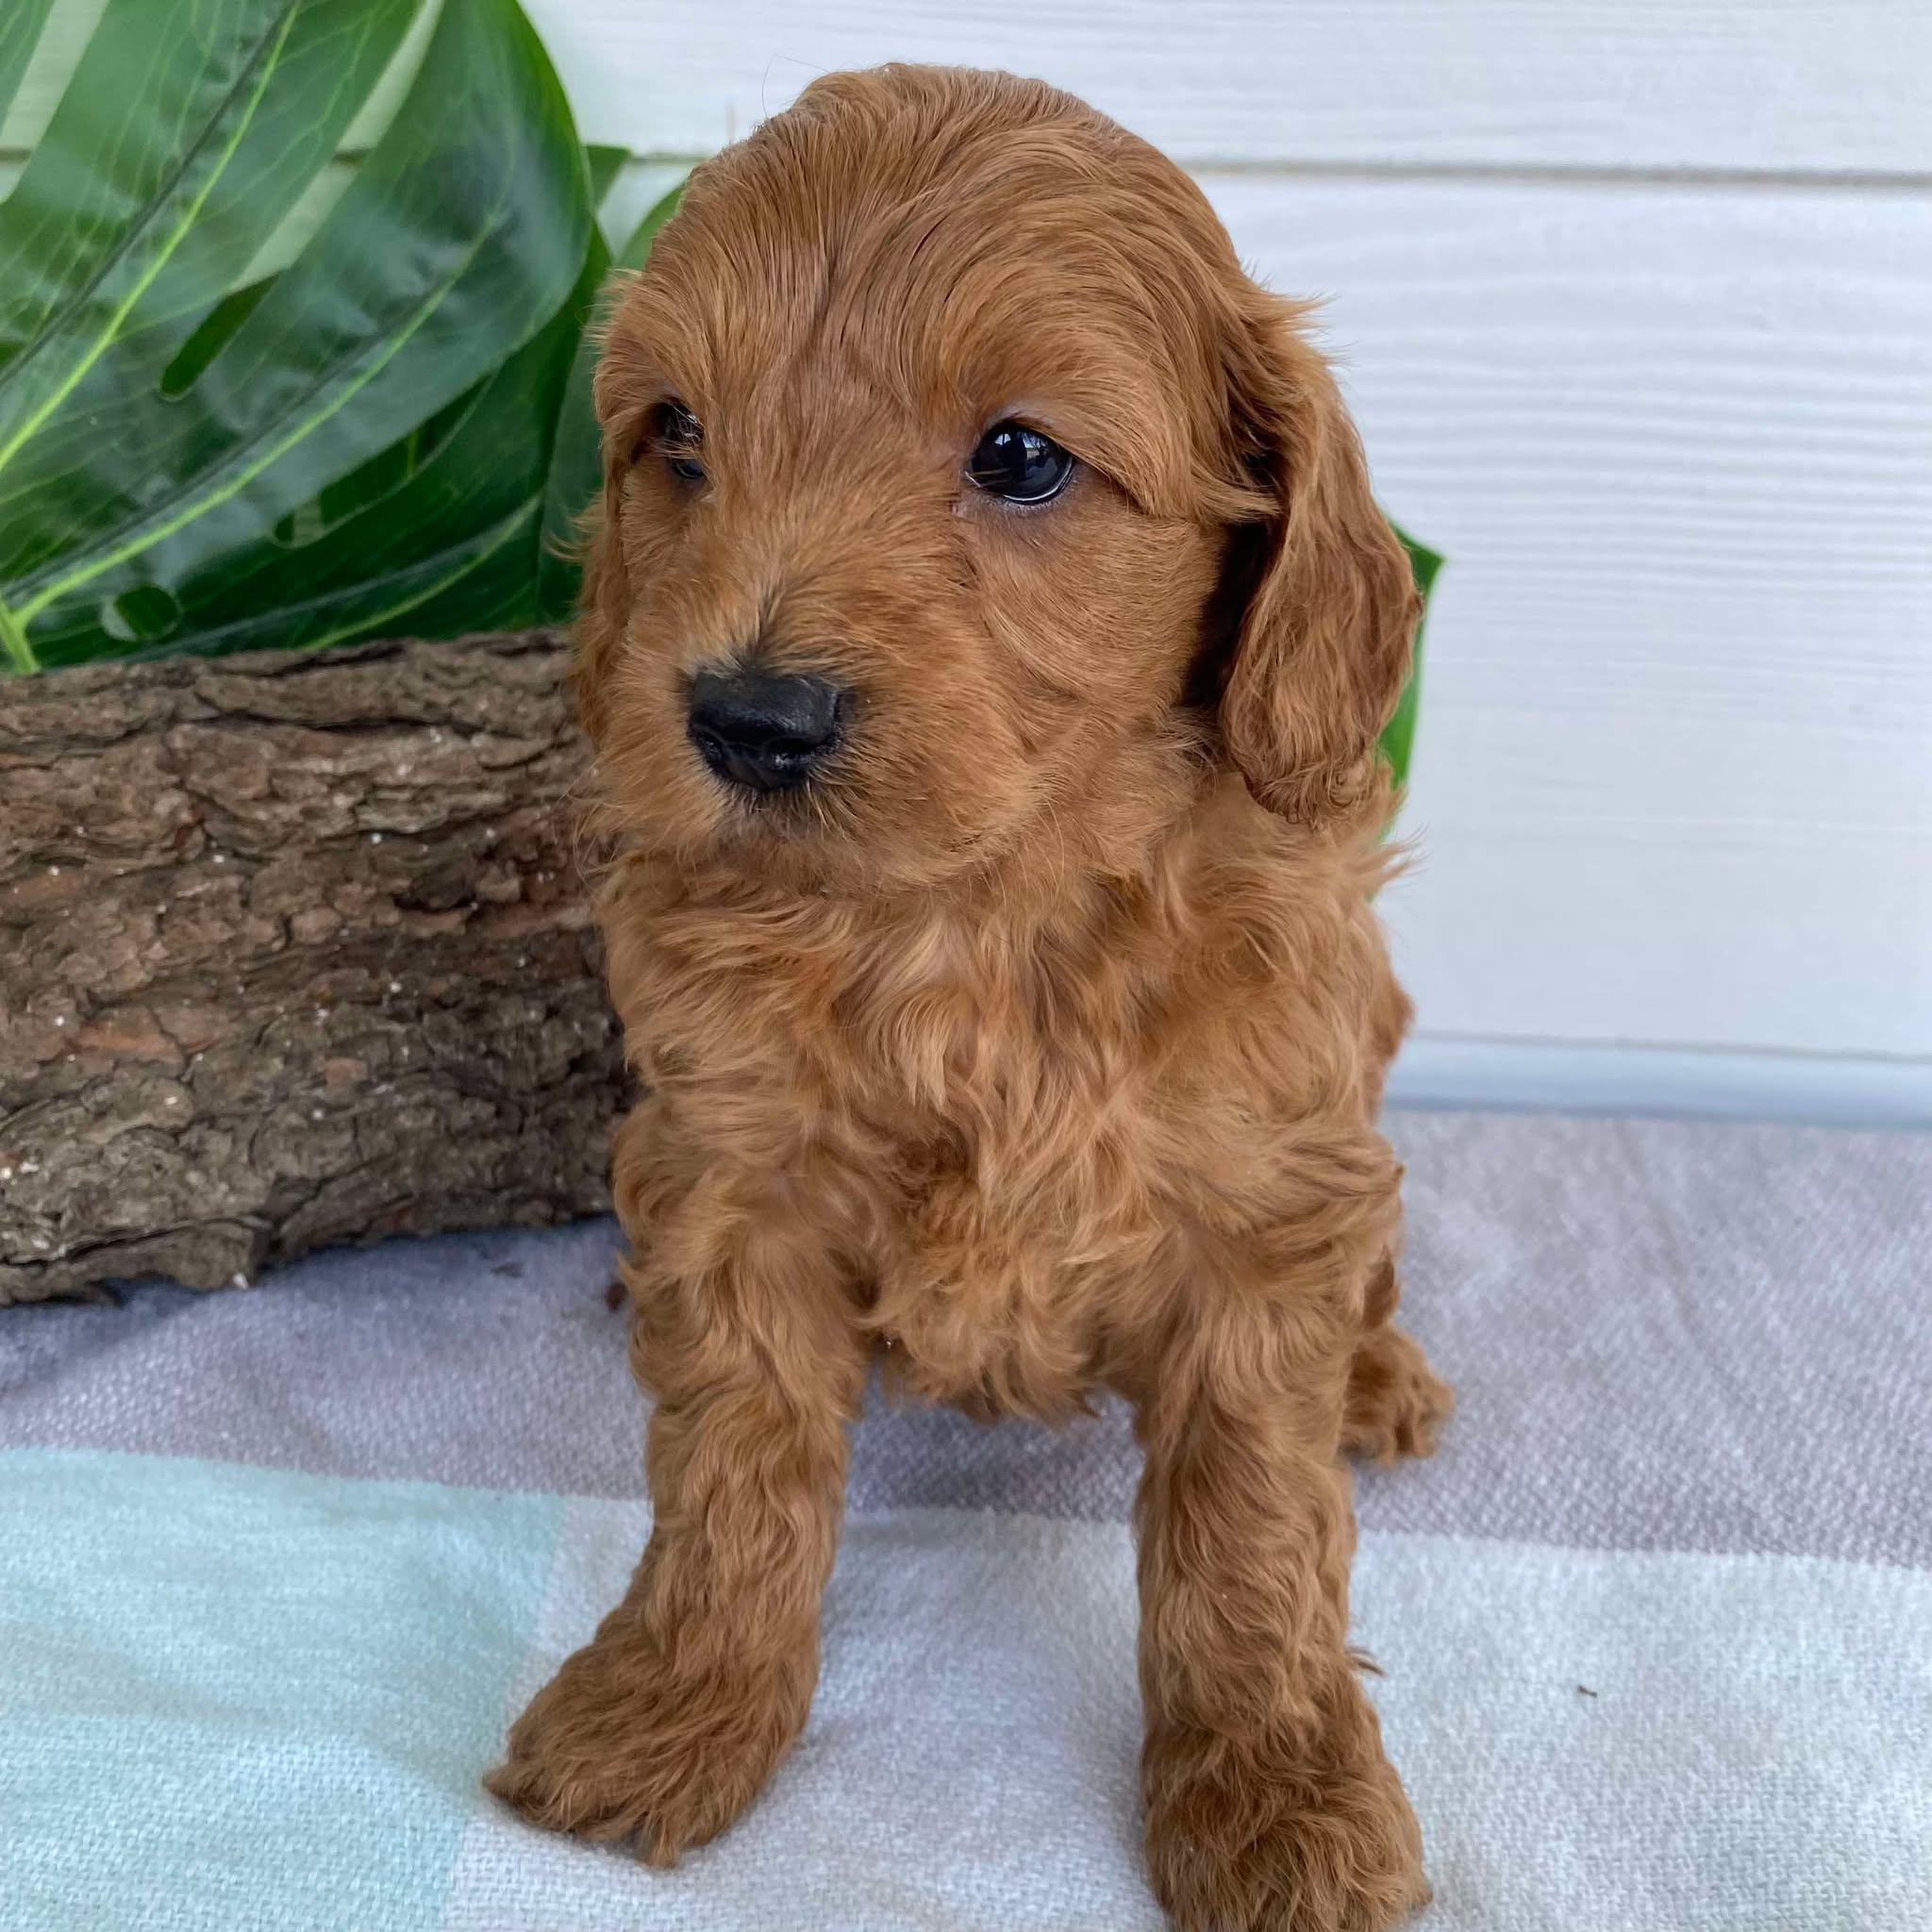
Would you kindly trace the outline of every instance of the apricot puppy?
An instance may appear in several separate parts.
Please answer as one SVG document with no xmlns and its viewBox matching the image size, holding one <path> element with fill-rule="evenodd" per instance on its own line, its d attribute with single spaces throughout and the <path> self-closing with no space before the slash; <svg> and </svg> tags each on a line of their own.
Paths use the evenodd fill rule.
<svg viewBox="0 0 1932 1932">
<path fill-rule="evenodd" d="M 638 1378 L 655 1398 L 647 1455 L 655 1529 L 627 1596 L 518 1722 L 491 1788 L 542 1825 L 635 1843 L 659 1864 L 729 1825 L 802 1728 L 817 1675 L 819 1607 L 840 1524 L 848 1427 L 878 1355 L 909 1391 L 985 1414 L 1062 1418 L 1098 1388 L 1134 1404 L 1147 1464 L 1138 1507 L 1147 1847 L 1155 1889 L 1189 1932 L 1383 1927 L 1424 1898 L 1418 1832 L 1346 1645 L 1353 1516 L 1342 1450 L 1425 1451 L 1448 1393 L 1393 1327 L 1399 1167 L 1374 1125 L 1384 1071 L 1407 1018 L 1372 908 L 1391 801 L 1374 741 L 1403 685 L 1418 603 L 1406 556 L 1373 502 L 1357 441 L 1294 308 L 1249 281 L 1203 196 L 1174 165 L 1073 97 L 1000 75 L 904 67 L 832 76 L 692 175 L 683 205 L 617 308 L 596 386 L 607 466 L 580 624 L 579 693 L 621 852 L 600 897 L 612 991 L 647 1091 L 614 1151 Z"/>
</svg>

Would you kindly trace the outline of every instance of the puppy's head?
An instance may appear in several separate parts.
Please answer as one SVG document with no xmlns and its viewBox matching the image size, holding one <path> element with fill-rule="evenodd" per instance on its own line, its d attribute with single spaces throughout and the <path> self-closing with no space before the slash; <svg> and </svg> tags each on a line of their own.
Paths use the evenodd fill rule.
<svg viewBox="0 0 1932 1932">
<path fill-rule="evenodd" d="M 1039 84 L 963 70 L 893 68 L 826 77 L 750 138 L 703 166 L 615 312 L 596 386 L 607 476 L 588 567 L 577 679 L 620 818 L 658 846 L 817 881 L 930 886 L 1023 843 L 1116 819 L 1205 751 L 1232 760 L 1266 807 L 1312 824 L 1357 810 L 1379 791 L 1374 741 L 1403 682 L 1417 603 L 1406 556 L 1374 505 L 1356 436 L 1293 309 L 1242 275 L 1220 223 L 1180 169 L 1079 102 Z"/>
</svg>

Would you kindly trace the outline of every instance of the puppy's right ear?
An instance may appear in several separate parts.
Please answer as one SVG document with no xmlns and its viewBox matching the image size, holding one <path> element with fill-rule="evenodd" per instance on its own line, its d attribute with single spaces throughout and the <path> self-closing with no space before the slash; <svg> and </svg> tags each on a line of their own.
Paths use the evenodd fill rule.
<svg viewBox="0 0 1932 1932">
<path fill-rule="evenodd" d="M 594 747 L 602 745 L 608 711 L 608 690 L 626 628 L 630 601 L 622 541 L 621 509 L 624 480 L 629 462 L 627 449 L 614 448 L 606 438 L 604 491 L 590 512 L 583 572 L 575 627 L 575 650 L 570 679 L 579 716 Z"/>
</svg>

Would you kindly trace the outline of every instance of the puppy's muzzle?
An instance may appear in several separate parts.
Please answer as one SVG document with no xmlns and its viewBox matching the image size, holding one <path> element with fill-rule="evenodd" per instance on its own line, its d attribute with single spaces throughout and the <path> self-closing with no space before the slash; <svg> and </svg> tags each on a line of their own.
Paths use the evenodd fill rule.
<svg viewBox="0 0 1932 1932">
<path fill-rule="evenodd" d="M 691 680 L 688 727 L 691 741 L 711 771 L 728 782 L 761 793 L 801 787 L 838 745 L 841 735 L 841 691 L 820 677 L 782 675 L 746 670 L 699 672 Z"/>
</svg>

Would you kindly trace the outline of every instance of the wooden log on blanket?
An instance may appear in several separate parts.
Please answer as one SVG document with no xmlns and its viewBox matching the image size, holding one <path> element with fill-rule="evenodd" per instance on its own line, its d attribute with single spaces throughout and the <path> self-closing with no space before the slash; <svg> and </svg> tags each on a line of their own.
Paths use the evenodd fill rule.
<svg viewBox="0 0 1932 1932">
<path fill-rule="evenodd" d="M 156 1273 L 203 1288 L 252 1283 L 263 1267 L 327 1243 L 582 1216 L 607 1208 L 608 1140 L 628 1089 L 586 902 L 575 817 L 589 759 L 563 682 L 568 645 L 553 631 L 436 642 L 389 641 L 338 651 L 99 665 L 0 684 L 0 1302 L 102 1293 L 105 1282 Z"/>
</svg>

